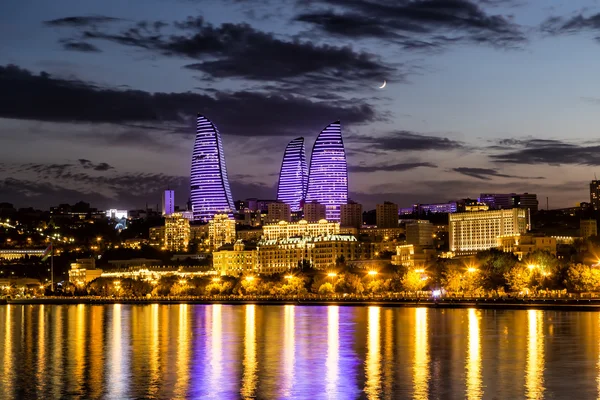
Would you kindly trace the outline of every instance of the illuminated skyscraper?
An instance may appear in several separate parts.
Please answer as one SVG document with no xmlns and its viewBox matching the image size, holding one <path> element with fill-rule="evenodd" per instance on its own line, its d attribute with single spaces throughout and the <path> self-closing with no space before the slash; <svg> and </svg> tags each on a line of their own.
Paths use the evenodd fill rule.
<svg viewBox="0 0 600 400">
<path fill-rule="evenodd" d="M 229 184 L 222 143 L 219 132 L 213 123 L 202 115 L 198 115 L 197 120 L 196 136 L 194 145 L 191 170 L 191 200 L 194 220 L 208 221 L 217 213 L 231 213 L 234 209 L 234 205 Z"/>
<path fill-rule="evenodd" d="M 308 184 L 308 173 L 304 141 L 302 136 L 291 141 L 286 147 L 280 171 L 277 196 L 277 200 L 287 204 L 291 207 L 292 212 L 300 211 L 305 198 Z"/>
<path fill-rule="evenodd" d="M 310 163 L 308 188 L 307 192 L 306 203 L 315 201 L 326 206 L 326 214 L 327 220 L 334 221 L 340 221 L 340 208 L 341 204 L 347 204 L 348 196 L 348 178 L 346 157 L 342 138 L 340 121 L 337 121 L 327 126 L 318 136 L 313 147 Z"/>
</svg>

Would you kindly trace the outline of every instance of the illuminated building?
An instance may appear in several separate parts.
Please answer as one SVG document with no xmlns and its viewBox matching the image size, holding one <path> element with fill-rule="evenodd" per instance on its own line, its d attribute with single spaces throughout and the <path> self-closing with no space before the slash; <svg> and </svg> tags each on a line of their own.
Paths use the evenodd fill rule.
<svg viewBox="0 0 600 400">
<path fill-rule="evenodd" d="M 326 219 L 326 206 L 315 201 L 305 203 L 303 211 L 304 217 L 303 219 L 309 222 L 317 222 L 321 220 Z"/>
<path fill-rule="evenodd" d="M 392 255 L 392 265 L 408 267 L 409 268 L 423 268 L 427 267 L 427 264 L 433 261 L 437 258 L 437 252 L 432 248 L 425 247 L 411 244 L 396 246 L 396 255 Z"/>
<path fill-rule="evenodd" d="M 164 246 L 165 228 L 164 226 L 160 226 L 156 227 L 151 227 L 149 230 L 149 245 L 153 247 L 156 247 L 161 248 Z"/>
<path fill-rule="evenodd" d="M 276 224 L 268 224 L 263 226 L 263 237 L 267 240 L 280 239 L 294 237 L 312 237 L 330 235 L 335 235 L 339 234 L 340 228 L 340 224 L 336 222 L 329 222 L 325 220 L 322 220 L 316 223 L 310 223 L 305 220 L 302 220 L 296 223 L 290 223 L 283 221 Z"/>
<path fill-rule="evenodd" d="M 449 214 L 449 237 L 450 251 L 458 253 L 473 253 L 497 247 L 497 238 L 500 236 L 508 236 L 525 233 L 527 228 L 527 220 L 528 222 L 527 210 L 523 209 L 515 208 L 516 209 L 469 212 Z"/>
<path fill-rule="evenodd" d="M 163 192 L 162 201 L 162 214 L 165 215 L 169 215 L 173 213 L 174 213 L 174 190 L 166 190 Z"/>
<path fill-rule="evenodd" d="M 218 275 L 238 276 L 253 272 L 257 263 L 257 252 L 256 248 L 252 249 L 246 248 L 246 246 L 240 239 L 233 245 L 233 249 L 225 249 L 225 245 L 218 251 L 213 252 L 213 267 Z"/>
<path fill-rule="evenodd" d="M 308 183 L 308 173 L 305 149 L 303 136 L 291 141 L 286 147 L 283 158 L 279 178 L 277 196 L 277 200 L 290 206 L 293 213 L 301 210 L 306 194 Z"/>
<path fill-rule="evenodd" d="M 340 208 L 340 222 L 342 227 L 353 227 L 359 229 L 362 225 L 362 215 L 363 211 L 362 209 L 362 205 L 354 202 L 350 202 L 347 204 L 342 204 Z"/>
<path fill-rule="evenodd" d="M 503 209 L 520 208 L 529 209 L 533 212 L 538 212 L 538 202 L 536 194 L 523 193 L 523 194 L 512 193 L 504 194 L 485 194 L 481 193 L 479 198 L 479 202 L 487 204 L 490 209 Z"/>
<path fill-rule="evenodd" d="M 196 134 L 192 158 L 191 173 L 191 200 L 194 220 L 209 221 L 216 213 L 230 213 L 235 209 L 230 189 L 222 144 L 220 134 L 214 124 L 204 116 L 198 115 L 197 120 Z"/>
<path fill-rule="evenodd" d="M 126 219 L 128 218 L 128 211 L 126 210 L 110 209 L 106 211 L 106 215 L 109 219 L 113 219 L 117 220 Z"/>
<path fill-rule="evenodd" d="M 589 219 L 583 220 L 584 219 L 580 220 L 580 236 L 584 239 L 589 238 L 587 237 L 597 236 L 597 221 L 594 219 Z"/>
<path fill-rule="evenodd" d="M 270 223 L 276 223 L 282 221 L 291 222 L 291 205 L 281 202 L 277 202 L 268 204 L 268 209 L 267 218 Z"/>
<path fill-rule="evenodd" d="M 598 180 L 594 180 L 590 182 L 590 202 L 595 210 L 599 210 L 600 208 L 600 181 Z"/>
<path fill-rule="evenodd" d="M 342 137 L 341 126 L 340 121 L 336 121 L 325 128 L 319 135 L 314 144 L 310 161 L 309 178 L 306 202 L 310 202 L 315 201 L 326 206 L 326 219 L 332 221 L 340 221 L 340 205 L 347 204 L 348 198 L 348 177 L 346 157 Z"/>
<path fill-rule="evenodd" d="M 509 252 L 514 254 L 521 260 L 526 255 L 539 250 L 547 252 L 556 256 L 557 252 L 557 239 L 553 237 L 535 236 L 526 234 L 524 235 L 516 234 L 518 235 L 509 235 L 499 236 L 497 239 L 497 247 L 504 252 Z"/>
<path fill-rule="evenodd" d="M 164 246 L 166 250 L 176 252 L 187 251 L 190 239 L 190 222 L 179 213 L 174 213 L 165 217 L 164 242 Z"/>
<path fill-rule="evenodd" d="M 292 237 L 283 239 L 261 240 L 257 247 L 257 272 L 261 274 L 270 274 L 286 272 L 293 269 L 298 268 L 300 261 L 308 262 L 313 269 L 325 270 L 335 267 L 336 261 L 342 256 L 347 260 L 352 260 L 358 258 L 359 244 L 354 236 L 333 235 L 313 237 Z"/>
<path fill-rule="evenodd" d="M 71 263 L 71 268 L 69 271 L 69 282 L 78 285 L 84 285 L 102 275 L 102 269 L 96 269 L 95 264 L 95 259 L 91 258 L 87 259 L 77 259 L 75 263 Z"/>
<path fill-rule="evenodd" d="M 398 205 L 390 202 L 385 202 L 382 204 L 376 204 L 376 224 L 378 228 L 393 228 L 398 227 Z"/>
<path fill-rule="evenodd" d="M 229 243 L 234 243 L 236 239 L 236 233 L 235 220 L 231 219 L 228 214 L 215 214 L 213 218 L 209 222 L 209 238 L 210 248 L 214 250 L 218 249 L 223 245 Z"/>
<path fill-rule="evenodd" d="M 433 246 L 433 226 L 430 221 L 422 220 L 418 220 L 406 224 L 406 240 L 407 244 L 411 245 L 426 246 Z"/>
</svg>

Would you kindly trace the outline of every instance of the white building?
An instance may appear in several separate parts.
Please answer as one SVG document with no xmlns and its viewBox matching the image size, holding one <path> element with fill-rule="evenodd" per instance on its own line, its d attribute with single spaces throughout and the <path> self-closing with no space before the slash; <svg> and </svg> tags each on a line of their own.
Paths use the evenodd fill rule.
<svg viewBox="0 0 600 400">
<path fill-rule="evenodd" d="M 340 233 L 340 222 L 329 222 L 323 219 L 318 222 L 313 223 L 302 220 L 296 223 L 290 223 L 283 221 L 276 224 L 268 224 L 263 226 L 263 235 L 266 240 L 280 239 L 294 237 L 304 237 L 308 236 L 312 237 L 317 236 L 332 235 L 336 235 Z"/>
</svg>

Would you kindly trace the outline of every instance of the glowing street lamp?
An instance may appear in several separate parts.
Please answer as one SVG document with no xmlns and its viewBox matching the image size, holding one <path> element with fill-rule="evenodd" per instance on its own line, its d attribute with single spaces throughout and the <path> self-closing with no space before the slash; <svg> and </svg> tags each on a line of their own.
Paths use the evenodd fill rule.
<svg viewBox="0 0 600 400">
<path fill-rule="evenodd" d="M 181 279 L 180 281 L 179 279 L 179 284 L 184 285 L 186 285 L 187 281 L 185 279 Z"/>
<path fill-rule="evenodd" d="M 217 277 L 213 277 L 215 278 L 212 278 L 212 282 L 220 282 L 221 280 L 221 279 Z"/>
<path fill-rule="evenodd" d="M 467 270 L 468 273 L 473 273 L 477 272 L 477 268 L 471 267 L 470 266 Z"/>
<path fill-rule="evenodd" d="M 374 276 L 377 275 L 377 271 L 371 270 L 369 272 L 368 270 L 368 275 Z"/>
<path fill-rule="evenodd" d="M 254 276 L 248 276 L 244 278 L 246 279 L 244 280 L 251 282 L 255 279 Z"/>
<path fill-rule="evenodd" d="M 530 264 L 527 266 L 529 269 L 530 270 L 532 270 L 536 268 L 536 265 Z"/>
<path fill-rule="evenodd" d="M 286 274 L 285 279 L 290 280 L 293 278 L 293 275 L 287 275 Z"/>
</svg>

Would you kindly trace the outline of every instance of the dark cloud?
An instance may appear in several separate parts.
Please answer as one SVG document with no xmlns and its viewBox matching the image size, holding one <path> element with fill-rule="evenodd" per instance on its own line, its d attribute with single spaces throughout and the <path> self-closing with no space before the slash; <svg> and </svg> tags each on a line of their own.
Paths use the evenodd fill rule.
<svg viewBox="0 0 600 400">
<path fill-rule="evenodd" d="M 274 81 L 290 85 L 305 92 L 310 88 L 318 88 L 320 84 L 341 91 L 355 89 L 357 82 L 368 81 L 377 81 L 385 77 L 399 81 L 404 79 L 404 75 L 397 72 L 397 66 L 386 65 L 378 56 L 365 52 L 358 52 L 349 47 L 341 47 L 324 44 L 320 45 L 304 40 L 287 40 L 270 33 L 260 31 L 247 24 L 226 23 L 219 26 L 210 25 L 201 17 L 189 17 L 189 19 L 168 24 L 162 21 L 142 21 L 122 30 L 100 29 L 76 29 L 74 36 L 64 40 L 75 42 L 107 41 L 171 57 L 183 58 L 196 61 L 183 67 L 203 74 L 201 79 L 230 78 L 249 80 L 257 82 Z M 162 29 L 168 25 L 169 30 Z"/>
<path fill-rule="evenodd" d="M 583 13 L 570 18 L 558 17 L 551 17 L 542 23 L 542 30 L 548 33 L 556 35 L 561 34 L 570 34 L 582 31 L 589 30 L 593 31 L 600 30 L 600 13 L 587 17 L 583 16 Z"/>
<path fill-rule="evenodd" d="M 372 37 L 382 39 L 391 39 L 402 44 L 404 40 L 413 38 L 405 47 L 410 47 L 410 43 L 420 43 L 425 47 L 435 47 L 457 42 L 468 42 L 503 47 L 512 47 L 520 45 L 525 42 L 526 38 L 520 27 L 511 21 L 509 17 L 487 14 L 477 2 L 466 0 L 385 0 L 379 1 L 365 0 L 298 0 L 303 6 L 317 4 L 340 8 L 344 11 L 323 10 L 307 11 L 297 16 L 296 20 L 309 23 L 330 34 L 339 35 L 354 38 Z"/>
<path fill-rule="evenodd" d="M 461 174 L 472 177 L 482 180 L 489 180 L 500 177 L 502 178 L 525 179 L 531 179 L 535 180 L 546 179 L 542 177 L 526 177 L 504 174 L 500 173 L 500 171 L 493 169 L 481 168 L 461 167 L 453 168 L 452 170 Z"/>
<path fill-rule="evenodd" d="M 79 164 L 85 169 L 91 169 L 97 171 L 107 171 L 115 168 L 110 165 L 104 162 L 96 164 L 95 164 L 89 160 L 85 159 L 78 159 Z"/>
<path fill-rule="evenodd" d="M 99 48 L 92 44 L 80 41 L 75 41 L 67 40 L 62 42 L 62 45 L 65 50 L 75 51 L 88 53 L 101 52 Z"/>
<path fill-rule="evenodd" d="M 199 111 L 213 120 L 224 134 L 244 136 L 298 136 L 319 131 L 330 122 L 341 119 L 344 124 L 361 124 L 379 119 L 372 106 L 359 100 L 314 101 L 290 94 L 272 94 L 257 92 L 217 92 L 211 95 L 194 93 L 150 93 L 142 91 L 105 88 L 81 81 L 58 79 L 44 73 L 37 75 L 13 65 L 0 67 L 0 92 L 13 95 L 0 97 L 0 117 L 58 122 L 121 123 L 128 124 L 136 122 L 159 124 L 174 122 L 186 125 L 181 132 L 193 132 L 193 119 Z"/>
<path fill-rule="evenodd" d="M 111 17 L 97 15 L 99 16 L 75 16 L 56 19 L 45 21 L 44 22 L 45 25 L 59 27 L 85 27 L 92 26 L 114 22 L 120 21 L 122 19 Z"/>
<path fill-rule="evenodd" d="M 490 155 L 491 159 L 497 162 L 503 163 L 524 164 L 547 164 L 557 166 L 562 164 L 581 165 L 600 165 L 600 145 L 595 145 L 589 146 L 570 143 L 557 140 L 533 139 L 517 140 L 513 139 L 509 139 L 500 142 L 501 146 L 504 145 L 505 151 L 495 154 Z"/>
<path fill-rule="evenodd" d="M 349 166 L 349 172 L 360 173 L 366 173 L 382 171 L 389 172 L 400 172 L 409 170 L 421 167 L 436 168 L 438 167 L 436 165 L 428 162 L 409 162 L 405 163 L 388 164 L 370 165 L 363 165 Z"/>
<path fill-rule="evenodd" d="M 375 137 L 371 136 L 357 135 L 349 136 L 347 142 L 355 144 L 360 144 L 370 150 L 389 151 L 398 151 L 396 152 L 409 151 L 440 150 L 450 150 L 465 149 L 465 144 L 448 138 L 426 135 L 408 131 L 396 131 L 383 136 Z"/>
</svg>

